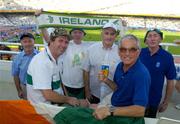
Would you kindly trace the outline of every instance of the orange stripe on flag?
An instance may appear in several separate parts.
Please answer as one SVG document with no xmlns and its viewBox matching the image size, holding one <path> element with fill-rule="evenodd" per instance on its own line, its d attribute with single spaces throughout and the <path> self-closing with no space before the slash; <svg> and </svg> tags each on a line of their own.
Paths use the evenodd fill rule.
<svg viewBox="0 0 180 124">
<path fill-rule="evenodd" d="M 34 108 L 28 101 L 24 100 L 1 100 L 0 103 L 0 124 L 50 124 L 47 120 L 36 112 Z"/>
</svg>

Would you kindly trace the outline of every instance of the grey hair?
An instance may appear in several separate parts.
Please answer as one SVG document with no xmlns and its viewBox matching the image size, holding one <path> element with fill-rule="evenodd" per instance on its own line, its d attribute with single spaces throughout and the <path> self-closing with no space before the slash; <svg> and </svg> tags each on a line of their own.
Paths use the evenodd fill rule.
<svg viewBox="0 0 180 124">
<path fill-rule="evenodd" d="M 118 46 L 121 47 L 121 44 L 124 39 L 127 39 L 135 41 L 139 50 L 140 48 L 141 50 L 140 41 L 135 35 L 131 34 L 126 34 L 128 35 L 123 36 L 120 41 Z"/>
</svg>

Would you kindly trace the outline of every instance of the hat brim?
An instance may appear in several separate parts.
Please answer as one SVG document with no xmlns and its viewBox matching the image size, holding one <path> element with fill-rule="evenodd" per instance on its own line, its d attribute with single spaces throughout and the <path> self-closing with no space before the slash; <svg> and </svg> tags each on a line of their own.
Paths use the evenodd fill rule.
<svg viewBox="0 0 180 124">
<path fill-rule="evenodd" d="M 20 38 L 21 41 L 24 37 L 28 37 L 34 40 L 35 40 L 34 36 L 31 34 L 23 34 Z"/>
<path fill-rule="evenodd" d="M 81 28 L 74 28 L 70 30 L 69 33 L 71 34 L 73 31 L 78 30 L 84 33 L 84 37 L 86 34 L 86 32 Z"/>
</svg>

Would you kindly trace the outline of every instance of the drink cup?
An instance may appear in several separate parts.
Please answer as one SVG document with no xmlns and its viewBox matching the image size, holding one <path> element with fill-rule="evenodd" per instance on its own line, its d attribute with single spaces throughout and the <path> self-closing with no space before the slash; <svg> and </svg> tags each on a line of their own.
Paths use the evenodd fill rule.
<svg viewBox="0 0 180 124">
<path fill-rule="evenodd" d="M 101 68 L 102 72 L 105 77 L 108 77 L 109 73 L 109 65 L 102 65 Z"/>
</svg>

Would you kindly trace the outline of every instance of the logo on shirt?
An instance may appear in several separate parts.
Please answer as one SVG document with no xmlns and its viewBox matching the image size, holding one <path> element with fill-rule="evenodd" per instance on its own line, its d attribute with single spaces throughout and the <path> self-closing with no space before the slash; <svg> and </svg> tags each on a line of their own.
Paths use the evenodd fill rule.
<svg viewBox="0 0 180 124">
<path fill-rule="evenodd" d="M 74 55 L 72 63 L 74 68 L 74 66 L 80 66 L 81 64 L 81 62 L 84 57 L 84 53 L 82 52 L 78 54 L 76 54 Z"/>
<path fill-rule="evenodd" d="M 157 62 L 156 65 L 157 68 L 161 67 L 160 66 L 160 62 Z"/>
</svg>

